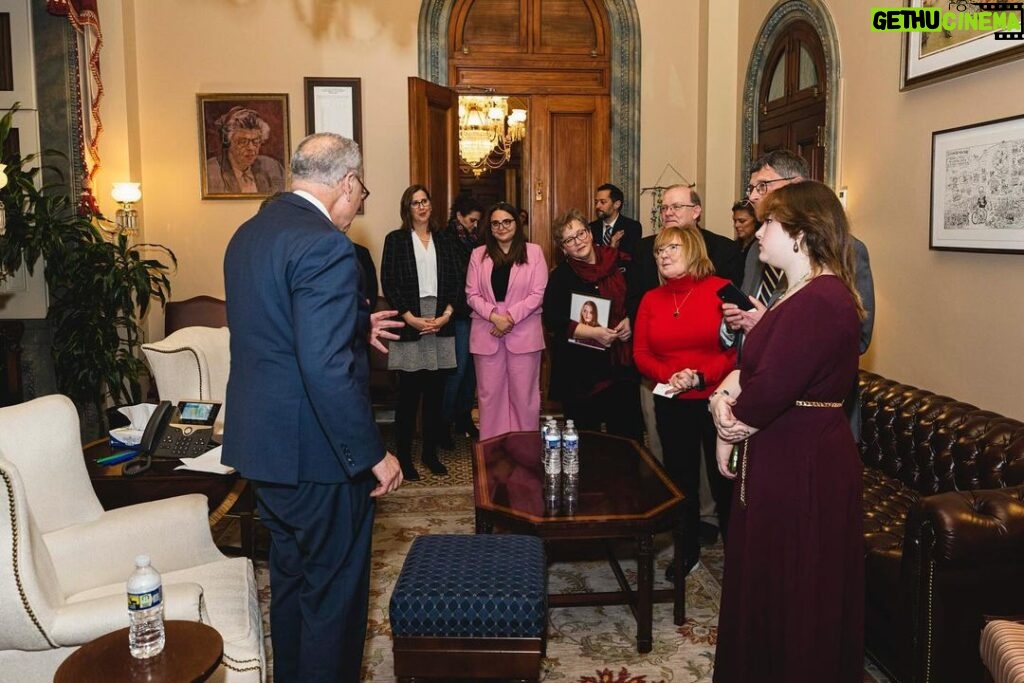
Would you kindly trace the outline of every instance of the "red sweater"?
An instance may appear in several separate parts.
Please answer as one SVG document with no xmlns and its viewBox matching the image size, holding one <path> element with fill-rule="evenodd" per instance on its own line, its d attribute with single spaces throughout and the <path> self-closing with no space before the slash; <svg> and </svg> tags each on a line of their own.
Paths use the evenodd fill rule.
<svg viewBox="0 0 1024 683">
<path fill-rule="evenodd" d="M 703 373 L 706 387 L 703 391 L 693 390 L 677 394 L 675 398 L 690 399 L 706 399 L 728 373 L 736 367 L 735 349 L 722 350 L 719 339 L 719 330 L 722 319 L 721 302 L 715 292 L 729 281 L 713 275 L 696 282 L 691 276 L 683 276 L 648 292 L 642 299 L 636 318 L 633 341 L 634 362 L 642 375 L 658 382 L 667 382 L 674 373 L 689 368 Z M 679 317 L 673 315 L 678 306 Z"/>
</svg>

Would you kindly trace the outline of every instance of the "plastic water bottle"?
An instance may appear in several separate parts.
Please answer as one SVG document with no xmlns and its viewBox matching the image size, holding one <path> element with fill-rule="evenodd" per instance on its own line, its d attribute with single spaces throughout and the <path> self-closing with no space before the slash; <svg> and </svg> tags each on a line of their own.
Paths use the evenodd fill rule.
<svg viewBox="0 0 1024 683">
<path fill-rule="evenodd" d="M 565 429 L 562 435 L 562 470 L 564 474 L 570 477 L 575 477 L 579 472 L 579 435 L 574 425 L 574 421 L 570 419 L 566 423 Z"/>
<path fill-rule="evenodd" d="M 130 626 L 129 631 L 129 643 L 131 655 L 136 658 L 143 659 L 157 655 L 164 649 L 165 641 L 161 576 L 151 565 L 149 555 L 140 555 L 135 558 L 136 568 L 127 581 L 127 591 Z"/>
<path fill-rule="evenodd" d="M 545 447 L 543 464 L 545 475 L 561 474 L 561 433 L 556 421 L 552 419 L 548 424 L 544 436 Z"/>
</svg>

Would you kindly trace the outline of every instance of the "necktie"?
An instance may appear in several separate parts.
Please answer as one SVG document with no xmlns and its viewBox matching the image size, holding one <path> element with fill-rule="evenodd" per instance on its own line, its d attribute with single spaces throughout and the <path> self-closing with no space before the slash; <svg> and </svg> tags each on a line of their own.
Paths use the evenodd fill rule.
<svg viewBox="0 0 1024 683">
<path fill-rule="evenodd" d="M 604 224 L 603 241 L 603 245 L 610 245 L 612 237 L 613 226 L 608 224 Z"/>
<path fill-rule="evenodd" d="M 763 304 L 767 306 L 775 291 L 780 285 L 785 277 L 783 272 L 765 263 L 762 273 L 760 285 L 757 291 L 756 298 Z"/>
</svg>

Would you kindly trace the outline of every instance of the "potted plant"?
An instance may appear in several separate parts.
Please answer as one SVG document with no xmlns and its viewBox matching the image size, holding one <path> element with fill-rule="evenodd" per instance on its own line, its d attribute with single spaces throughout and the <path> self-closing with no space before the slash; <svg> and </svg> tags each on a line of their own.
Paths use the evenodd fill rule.
<svg viewBox="0 0 1024 683">
<path fill-rule="evenodd" d="M 143 337 L 141 322 L 153 301 L 165 302 L 170 293 L 169 266 L 146 255 L 155 252 L 166 256 L 174 267 L 177 263 L 173 252 L 159 244 L 130 244 L 127 236 L 118 232 L 109 242 L 98 225 L 106 220 L 100 213 L 79 212 L 63 181 L 43 187 L 36 186 L 42 172 L 41 155 L 4 155 L 8 182 L 0 191 L 6 218 L 6 229 L 0 236 L 0 277 L 25 265 L 31 273 L 40 256 L 44 261 L 44 277 L 49 289 L 50 301 L 47 317 L 51 325 L 53 361 L 59 390 L 74 400 L 80 409 L 94 408 L 99 415 L 106 401 L 116 404 L 135 403 L 141 400 L 140 379 L 147 370 L 138 353 Z M 17 106 L 0 119 L 0 149 L 4 148 Z"/>
</svg>

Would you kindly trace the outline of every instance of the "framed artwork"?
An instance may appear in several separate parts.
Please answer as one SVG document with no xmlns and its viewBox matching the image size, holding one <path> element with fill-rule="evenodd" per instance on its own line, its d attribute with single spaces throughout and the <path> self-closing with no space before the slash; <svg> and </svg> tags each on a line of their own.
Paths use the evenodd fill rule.
<svg viewBox="0 0 1024 683">
<path fill-rule="evenodd" d="M 361 78 L 314 78 L 306 77 L 304 81 L 306 121 L 306 135 L 321 132 L 332 132 L 354 140 L 362 147 L 361 122 Z"/>
<path fill-rule="evenodd" d="M 197 94 L 202 199 L 262 199 L 285 189 L 290 148 L 287 94 Z"/>
<path fill-rule="evenodd" d="M 908 32 L 903 34 L 901 79 L 900 90 L 907 90 L 938 81 L 962 75 L 1021 57 L 1024 53 L 1024 39 L 997 39 L 995 34 L 1002 31 L 949 28 L 934 32 Z M 981 10 L 978 3 L 965 1 L 929 0 L 905 0 L 906 7 L 936 7 L 948 14 L 976 12 Z M 1000 11 L 993 6 L 1007 5 L 1006 12 L 1013 12 L 1024 25 L 1024 11 L 1017 5 L 1001 0 L 984 4 L 987 10 Z"/>
<path fill-rule="evenodd" d="M 934 132 L 932 138 L 930 233 L 929 248 L 937 250 L 1012 253 L 1024 253 L 1024 166 L 1019 161 L 1024 158 L 1024 115 Z"/>
<path fill-rule="evenodd" d="M 573 292 L 570 296 L 570 315 L 580 325 L 587 325 L 597 327 L 609 327 L 611 300 L 591 294 Z M 570 336 L 568 342 L 601 350 L 608 350 L 598 342 L 587 339 L 578 339 Z"/>
</svg>

